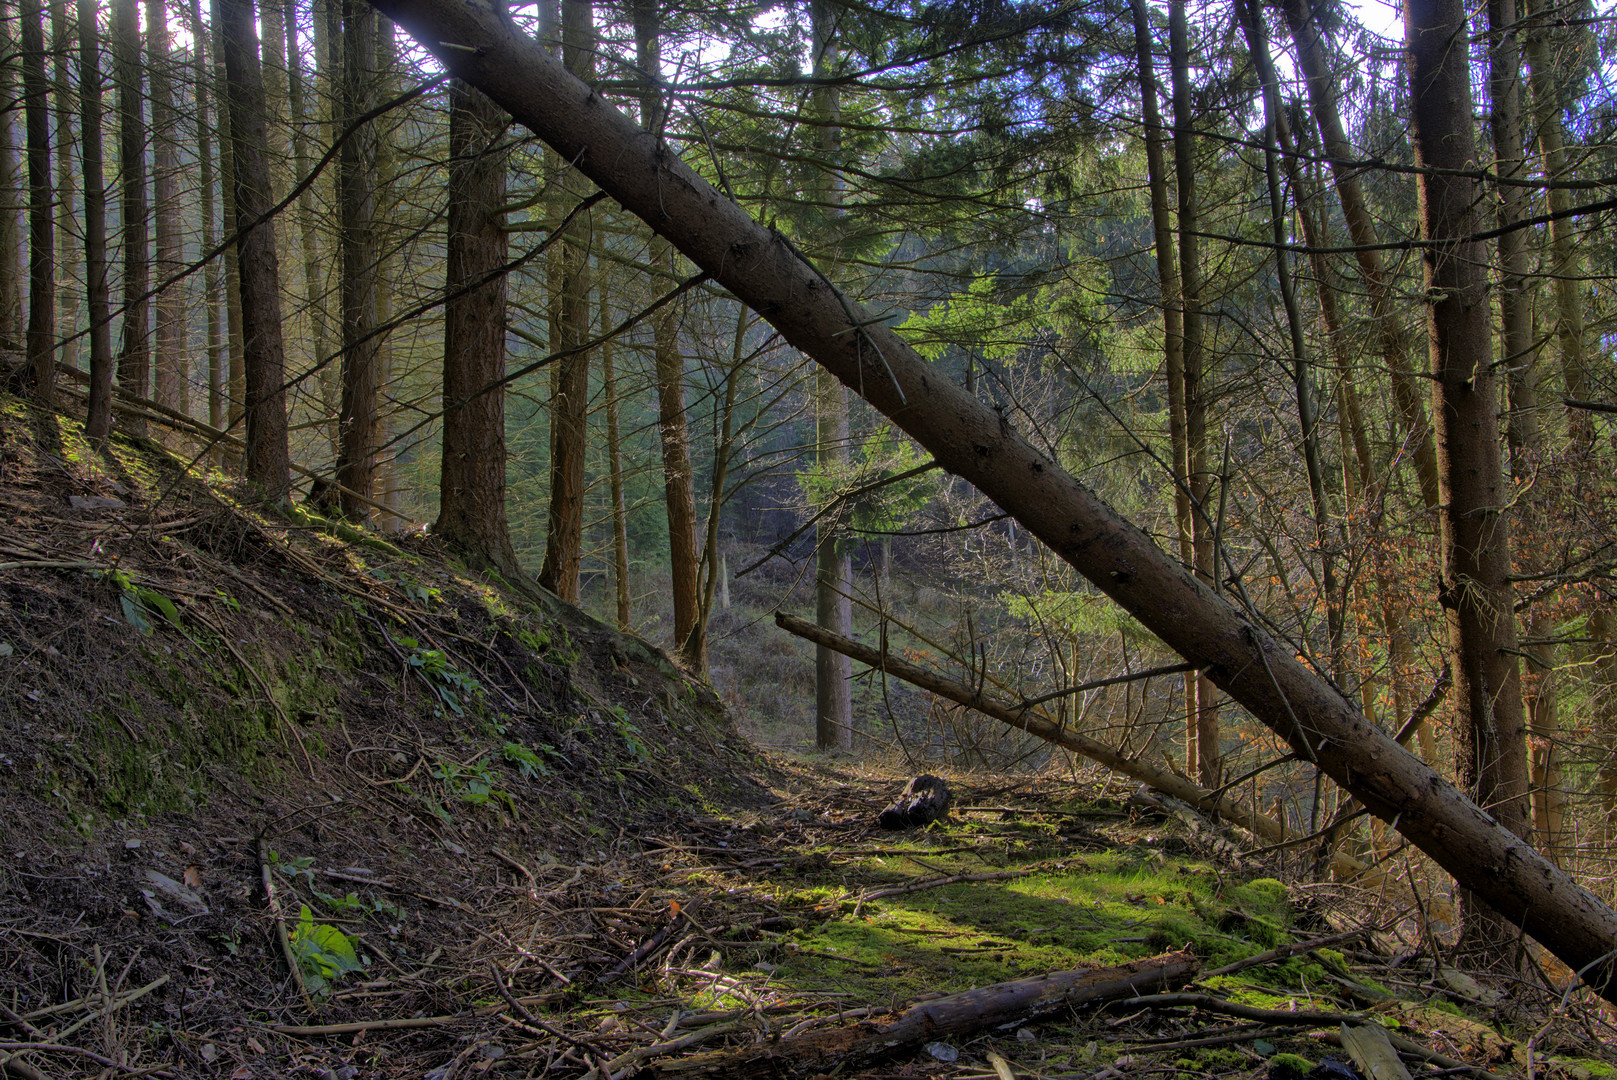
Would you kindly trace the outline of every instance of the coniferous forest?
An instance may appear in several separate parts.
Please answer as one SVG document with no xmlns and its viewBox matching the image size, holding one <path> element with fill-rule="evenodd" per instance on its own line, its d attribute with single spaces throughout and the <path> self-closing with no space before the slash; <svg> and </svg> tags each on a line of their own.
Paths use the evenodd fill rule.
<svg viewBox="0 0 1617 1080">
<path fill-rule="evenodd" d="M 487 763 L 578 801 L 539 817 L 607 813 L 605 789 L 704 808 L 762 747 L 791 774 L 739 799 L 811 786 L 935 771 L 977 791 L 1077 789 L 1159 813 L 1300 888 L 1317 886 L 1435 965 L 1455 964 L 1568 1000 L 1617 1002 L 1617 370 L 1614 359 L 1617 14 L 1581 1 L 1367 1 L 810 0 L 760 3 L 416 0 L 0 0 L 0 364 L 6 381 L 0 683 L 18 793 L 26 769 L 82 838 L 200 806 L 199 786 L 109 747 L 187 718 L 201 773 L 263 753 L 302 784 L 339 760 L 395 801 L 436 783 L 435 831 L 467 808 L 520 821 L 522 801 Z M 623 967 L 567 954 L 528 990 L 502 958 L 486 993 L 567 1075 L 630 1076 L 661 1052 L 604 1048 L 528 1014 L 589 967 L 595 992 L 685 936 L 676 899 L 667 926 L 623 929 Z M 252 705 L 252 739 L 174 686 L 143 706 L 163 633 L 228 674 L 176 677 Z M 494 741 L 454 760 L 398 710 L 409 706 Z M 534 905 L 567 894 L 544 868 L 494 847 Z M 0 1036 L 46 1046 L 36 1013 L 0 993 Z M 319 945 L 282 931 L 288 971 L 355 953 Z M 288 890 L 262 830 L 241 856 Z M 876 819 L 829 796 L 801 821 Z M 807 1074 L 828 1070 L 820 1049 L 782 1052 Z M 0 1075 L 57 1075 L 9 1057 L 0 1038 Z M 714 1058 L 712 1070 L 762 1076 L 758 1062 Z"/>
</svg>

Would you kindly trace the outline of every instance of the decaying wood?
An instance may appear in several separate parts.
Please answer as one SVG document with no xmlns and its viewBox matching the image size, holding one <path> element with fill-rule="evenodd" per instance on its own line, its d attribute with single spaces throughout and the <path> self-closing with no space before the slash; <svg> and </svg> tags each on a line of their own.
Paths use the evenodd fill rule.
<svg viewBox="0 0 1617 1080">
<path fill-rule="evenodd" d="M 1342 1045 L 1368 1080 L 1412 1080 L 1411 1074 L 1403 1064 L 1388 1038 L 1386 1030 L 1378 1024 L 1353 1025 L 1344 1023 L 1339 1030 Z"/>
<path fill-rule="evenodd" d="M 1056 972 L 997 984 L 927 1001 L 884 1021 L 865 1021 L 841 1028 L 813 1030 L 797 1036 L 655 1064 L 637 1074 L 646 1080 L 656 1077 L 778 1077 L 850 1070 L 866 1063 L 911 1052 L 927 1042 L 967 1036 L 1010 1023 L 1031 1020 L 1061 1009 L 1132 997 L 1147 989 L 1183 985 L 1196 974 L 1197 961 L 1187 953 L 1178 952 L 1098 970 Z"/>
<path fill-rule="evenodd" d="M 1288 837 L 1281 825 L 1230 794 L 1211 792 L 1188 778 L 1145 761 L 1126 756 L 1109 745 L 1083 735 L 1052 719 L 1041 710 L 997 697 L 880 650 L 830 632 L 809 621 L 777 611 L 776 624 L 791 633 L 839 651 L 860 662 L 1074 752 L 1237 825 L 1268 842 L 1282 842 Z M 1355 877 L 1366 870 L 1365 864 L 1344 854 L 1332 853 L 1332 869 L 1342 877 Z"/>
<path fill-rule="evenodd" d="M 617 110 L 503 14 L 503 7 L 444 0 L 371 0 L 455 75 L 476 86 L 782 333 L 785 340 L 819 362 L 932 453 L 939 465 L 974 485 L 1256 717 L 1456 877 L 1461 884 L 1531 934 L 1605 996 L 1617 1001 L 1617 913 L 1396 742 L 1352 701 L 1265 629 L 1261 620 L 1203 582 L 1012 428 L 1007 419 L 920 357 L 896 332 L 838 291 L 783 234 L 765 227 L 686 165 L 663 139 Z"/>
</svg>

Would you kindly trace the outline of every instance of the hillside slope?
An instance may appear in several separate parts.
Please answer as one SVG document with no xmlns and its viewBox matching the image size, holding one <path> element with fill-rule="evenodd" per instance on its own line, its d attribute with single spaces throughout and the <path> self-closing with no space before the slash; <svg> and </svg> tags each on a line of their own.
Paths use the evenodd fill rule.
<svg viewBox="0 0 1617 1080">
<path fill-rule="evenodd" d="M 307 515 L 291 521 L 254 510 L 222 475 L 201 482 L 157 444 L 116 436 L 105 454 L 93 452 L 76 426 L 7 399 L 0 406 L 0 954 L 6 1007 L 17 1014 L 152 987 L 106 1023 L 164 1020 L 172 1046 L 131 1045 L 158 1060 L 207 1062 L 198 1039 L 252 1010 L 263 1020 L 307 1016 L 301 991 L 288 977 L 262 883 L 278 883 L 287 945 L 316 950 L 317 929 L 299 933 L 300 896 L 329 898 L 311 925 L 341 926 L 370 965 L 359 977 L 454 969 L 479 949 L 489 908 L 510 906 L 513 881 L 530 890 L 589 879 L 627 835 L 771 800 L 751 775 L 762 763 L 734 733 L 710 690 L 686 678 L 654 649 L 563 606 L 468 575 L 427 537 L 387 543 Z M 545 986 L 616 959 L 558 954 Z M 355 1012 L 360 1001 L 330 1001 L 319 1012 L 326 1021 Z"/>
</svg>

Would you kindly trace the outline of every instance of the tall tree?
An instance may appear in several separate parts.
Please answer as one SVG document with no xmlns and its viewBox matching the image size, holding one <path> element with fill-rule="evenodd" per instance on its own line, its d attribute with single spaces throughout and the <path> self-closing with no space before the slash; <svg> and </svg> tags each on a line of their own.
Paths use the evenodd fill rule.
<svg viewBox="0 0 1617 1080">
<path fill-rule="evenodd" d="M 514 578 L 522 573 L 509 537 L 505 504 L 506 490 L 505 397 L 503 386 L 490 390 L 505 372 L 507 232 L 503 229 L 507 166 L 505 153 L 498 144 L 506 131 L 506 114 L 476 90 L 457 80 L 451 87 L 448 225 L 443 388 L 444 410 L 439 516 L 433 530 L 466 553 L 473 562 Z"/>
<path fill-rule="evenodd" d="M 114 79 L 118 89 L 120 185 L 120 200 L 122 221 L 123 313 L 117 371 L 119 385 L 127 394 L 146 398 L 150 382 L 149 215 L 145 162 L 146 130 L 140 43 L 140 26 L 137 0 L 113 0 Z M 132 433 L 145 434 L 145 421 L 134 415 L 127 422 Z"/>
<path fill-rule="evenodd" d="M 229 427 L 234 428 L 242 422 L 247 394 L 244 354 L 244 338 L 238 246 L 233 244 L 226 251 L 224 273 L 226 305 L 227 365 L 225 382 L 226 416 Z M 218 159 L 222 204 L 223 231 L 225 236 L 236 236 L 238 229 L 238 216 L 233 140 L 230 136 L 230 93 L 226 71 L 220 0 L 210 0 L 213 28 L 216 100 L 219 109 L 221 135 Z"/>
<path fill-rule="evenodd" d="M 209 36 L 201 15 L 201 0 L 189 0 L 189 27 L 193 42 L 196 135 L 199 166 L 201 241 L 203 250 L 211 252 L 218 243 L 219 233 L 216 221 L 214 144 L 215 130 L 210 118 L 215 98 L 208 56 Z M 226 338 L 226 317 L 220 312 L 225 274 L 224 260 L 213 259 L 203 269 L 203 295 L 205 311 L 205 348 L 207 360 L 207 393 L 209 425 L 222 430 L 227 421 L 228 344 Z"/>
<path fill-rule="evenodd" d="M 574 225 L 560 239 L 551 264 L 554 280 L 550 323 L 552 352 L 561 353 L 551 411 L 551 481 L 545 552 L 537 580 L 568 603 L 578 603 L 582 537 L 589 387 L 589 353 L 581 347 L 588 338 L 590 321 L 590 256 L 592 217 Z M 589 0 L 562 0 L 562 51 L 565 68 L 585 83 L 593 82 L 596 45 L 592 6 Z"/>
<path fill-rule="evenodd" d="M 98 0 L 77 0 L 77 28 L 79 48 L 79 88 L 85 222 L 84 228 L 87 305 L 90 348 L 90 382 L 86 432 L 92 442 L 103 442 L 110 432 L 113 361 L 111 344 L 106 225 L 106 197 L 103 158 L 102 101 L 97 10 Z"/>
<path fill-rule="evenodd" d="M 1208 395 L 1204 355 L 1197 171 L 1194 136 L 1196 120 L 1191 81 L 1189 29 L 1184 0 L 1170 0 L 1170 63 L 1175 133 L 1174 147 L 1177 193 L 1179 268 L 1186 446 L 1186 469 L 1191 507 L 1192 547 L 1195 572 L 1206 583 L 1212 583 L 1214 558 L 1213 521 L 1208 502 L 1212 488 L 1207 459 L 1206 418 Z M 1219 785 L 1220 758 L 1217 690 L 1205 673 L 1193 676 L 1194 702 L 1187 702 L 1187 770 L 1209 788 Z"/>
<path fill-rule="evenodd" d="M 246 476 L 257 483 L 268 502 L 284 503 L 291 489 L 278 259 L 272 210 L 274 204 L 268 159 L 263 83 L 259 66 L 252 0 L 220 0 L 225 62 L 230 93 L 230 132 L 233 149 L 238 230 L 237 241 L 246 385 Z"/>
<path fill-rule="evenodd" d="M 152 184 L 155 231 L 155 258 L 153 266 L 160 289 L 155 298 L 153 348 L 154 400 L 181 413 L 189 409 L 189 365 L 185 347 L 186 327 L 186 286 L 184 280 L 162 287 L 183 270 L 181 216 L 176 132 L 179 118 L 173 97 L 168 16 L 164 0 L 146 0 L 148 68 L 152 106 L 151 134 L 153 147 Z"/>
<path fill-rule="evenodd" d="M 24 90 L 29 199 L 29 311 L 26 335 L 26 351 L 34 399 L 48 409 L 53 405 L 56 370 L 56 301 L 54 219 L 55 207 L 49 136 L 50 118 L 50 82 L 46 79 L 43 15 L 39 0 L 20 0 L 20 37 Z"/>
<path fill-rule="evenodd" d="M 349 125 L 356 125 L 342 145 L 339 158 L 338 195 L 342 260 L 341 296 L 343 345 L 341 403 L 339 413 L 340 443 L 336 477 L 345 489 L 340 496 L 343 513 L 354 520 L 369 520 L 374 492 L 380 424 L 379 350 L 376 334 L 376 289 L 375 198 L 376 135 L 374 121 L 356 122 L 371 105 L 372 68 L 376 49 L 376 13 L 362 0 L 332 0 L 332 12 L 341 11 L 341 85 L 340 110 Z"/>
<path fill-rule="evenodd" d="M 653 325 L 654 358 L 669 540 L 669 559 L 676 653 L 690 670 L 705 675 L 707 664 L 706 632 L 700 609 L 694 481 L 685 403 L 685 364 L 679 347 L 680 307 L 676 302 L 656 314 Z M 661 15 L 657 0 L 637 0 L 633 9 L 642 127 L 649 132 L 660 132 L 666 117 L 659 84 L 661 77 Z M 652 236 L 650 258 L 653 264 L 672 275 L 676 255 L 665 239 Z"/>
<path fill-rule="evenodd" d="M 26 201 L 19 169 L 15 136 L 17 111 L 20 100 L 17 82 L 17 45 L 12 17 L 17 5 L 11 0 L 0 0 L 0 56 L 6 61 L 0 64 L 0 347 L 15 351 L 23 348 L 24 326 L 22 311 L 21 251 L 24 246 L 19 214 Z"/>
<path fill-rule="evenodd" d="M 839 261 L 842 221 L 842 143 L 840 91 L 833 82 L 840 60 L 838 21 L 847 9 L 828 0 L 809 0 L 813 73 L 816 80 L 810 103 L 817 135 L 819 166 L 812 186 L 823 213 L 823 230 L 833 267 Z M 816 624 L 843 637 L 851 636 L 852 606 L 852 560 L 843 543 L 841 506 L 818 520 L 816 527 Z M 818 644 L 816 648 L 816 743 L 819 748 L 850 750 L 853 744 L 850 659 L 840 653 Z M 849 470 L 849 419 L 847 389 L 828 372 L 817 371 L 813 390 L 816 414 L 815 450 L 817 470 L 839 487 Z"/>
<path fill-rule="evenodd" d="M 298 194 L 297 224 L 301 238 L 303 298 L 310 315 L 312 334 L 312 354 L 316 362 L 325 362 L 332 344 L 316 200 L 316 185 L 308 184 Z M 312 163 L 308 128 L 316 118 L 317 108 L 330 108 L 325 104 L 313 109 L 306 86 L 306 72 L 297 14 L 298 0 L 284 0 L 288 93 L 292 132 L 294 168 L 298 177 L 308 177 Z M 327 364 L 318 375 L 323 409 L 328 417 L 335 418 L 340 408 L 339 381 L 331 365 Z M 326 427 L 334 459 L 338 450 L 338 426 L 334 418 Z M 316 42 L 322 41 L 323 12 L 313 14 Z"/>
<path fill-rule="evenodd" d="M 58 290 L 57 308 L 59 334 L 65 334 L 60 346 L 58 361 L 68 367 L 77 367 L 79 346 L 78 317 L 81 306 L 79 290 L 71 284 L 76 277 L 80 254 L 77 185 L 78 165 L 72 133 L 74 93 L 71 59 L 77 48 L 75 28 L 69 17 L 70 0 L 49 0 L 53 67 L 52 80 L 56 170 L 56 227 L 58 278 L 65 283 Z"/>
<path fill-rule="evenodd" d="M 1482 228 L 1469 73 L 1467 10 L 1461 0 L 1407 0 L 1405 11 L 1414 146 L 1417 158 L 1423 269 L 1425 278 L 1441 492 L 1442 605 L 1446 615 L 1454 688 L 1456 773 L 1461 785 L 1507 829 L 1524 838 L 1529 835 L 1528 774 L 1512 588 L 1510 525 L 1505 510 L 1514 497 L 1502 474 L 1498 434 L 1498 401 L 1492 356 L 1490 297 L 1484 246 L 1473 238 Z M 1467 899 L 1462 942 L 1502 955 L 1515 937 L 1498 913 Z"/>
</svg>

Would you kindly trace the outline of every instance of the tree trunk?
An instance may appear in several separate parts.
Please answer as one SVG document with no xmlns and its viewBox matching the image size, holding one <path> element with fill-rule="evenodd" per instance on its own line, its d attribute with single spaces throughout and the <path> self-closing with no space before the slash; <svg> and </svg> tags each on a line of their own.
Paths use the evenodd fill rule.
<svg viewBox="0 0 1617 1080">
<path fill-rule="evenodd" d="M 170 73 L 170 50 L 166 4 L 149 0 L 146 5 L 149 80 L 152 103 L 153 199 L 155 234 L 155 257 L 153 268 L 159 285 L 174 277 L 183 269 L 176 131 L 178 116 L 174 104 Z M 180 413 L 189 411 L 188 358 L 185 347 L 186 322 L 185 285 L 183 279 L 158 292 L 155 298 L 153 343 L 154 401 Z"/>
<path fill-rule="evenodd" d="M 147 398 L 150 378 L 148 210 L 145 169 L 146 125 L 144 120 L 139 15 L 136 0 L 113 0 L 113 26 L 115 73 L 119 102 L 123 274 L 123 313 L 117 371 L 119 385 L 128 395 Z M 145 420 L 131 415 L 125 422 L 132 433 L 145 435 Z"/>
<path fill-rule="evenodd" d="M 243 350 L 244 336 L 241 304 L 240 267 L 236 244 L 231 244 L 225 254 L 224 277 L 226 304 L 227 369 L 225 375 L 226 418 L 231 429 L 242 423 L 246 394 L 246 380 Z M 233 142 L 229 134 L 231 121 L 229 100 L 230 96 L 225 64 L 220 0 L 210 0 L 213 25 L 213 42 L 216 94 L 220 118 L 219 162 L 224 236 L 236 236 L 239 217 L 236 204 L 236 185 Z"/>
<path fill-rule="evenodd" d="M 24 240 L 19 216 L 26 200 L 16 147 L 16 115 L 20 101 L 17 78 L 17 47 L 11 15 L 17 6 L 9 0 L 0 0 L 0 347 L 15 352 L 24 348 L 24 324 L 22 310 L 21 252 Z"/>
<path fill-rule="evenodd" d="M 98 37 L 97 0 L 77 0 L 77 22 L 80 62 L 79 83 L 85 222 L 86 297 L 90 347 L 90 379 L 86 429 L 87 437 L 94 443 L 102 443 L 110 433 L 113 366 L 110 330 L 110 311 L 106 235 L 106 198 L 103 156 L 102 101 Z"/>
<path fill-rule="evenodd" d="M 341 83 L 340 0 L 312 0 L 312 36 L 316 67 L 315 90 L 316 110 L 325 146 L 334 145 L 337 137 L 337 97 Z M 320 357 L 323 366 L 319 376 L 321 397 L 325 415 L 331 419 L 325 427 L 334 463 L 341 455 L 341 355 L 322 353 Z M 321 276 L 321 309 L 326 320 L 328 349 L 342 342 L 341 319 L 333 329 L 331 318 L 330 286 L 333 271 L 332 262 L 339 263 L 334 269 L 340 274 L 341 235 L 336 238 L 336 253 L 332 255 L 329 246 L 327 264 Z M 336 205 L 336 181 L 323 177 L 318 190 L 311 185 L 310 198 L 313 206 Z"/>
<path fill-rule="evenodd" d="M 1152 211 L 1155 255 L 1163 310 L 1165 363 L 1169 406 L 1169 424 L 1176 521 L 1181 562 L 1187 567 L 1195 567 L 1193 510 L 1191 504 L 1184 359 L 1183 298 L 1172 230 L 1173 222 L 1169 204 L 1167 172 L 1163 152 L 1163 135 L 1149 16 L 1144 0 L 1131 0 L 1138 70 L 1143 111 L 1149 189 Z M 1194 775 L 1198 770 L 1197 750 L 1199 739 L 1197 702 L 1199 674 L 1193 671 L 1184 676 L 1186 771 Z"/>
<path fill-rule="evenodd" d="M 376 134 L 374 121 L 367 121 L 355 130 L 340 147 L 338 190 L 342 260 L 342 334 L 344 351 L 341 369 L 340 442 L 336 473 L 345 490 L 341 496 L 342 512 L 353 521 L 369 521 L 375 487 L 376 457 L 379 440 L 379 383 L 376 302 L 375 195 Z M 376 17 L 363 0 L 331 0 L 333 13 L 341 9 L 342 68 L 340 109 L 348 124 L 368 109 L 376 38 Z"/>
<path fill-rule="evenodd" d="M 669 304 L 656 314 L 653 325 L 655 368 L 669 543 L 670 584 L 676 654 L 689 671 L 705 676 L 707 668 L 705 622 L 701 619 L 693 471 L 685 404 L 685 365 L 679 346 L 681 305 Z M 656 82 L 661 78 L 660 15 L 656 0 L 637 0 L 633 9 L 642 127 L 649 132 L 660 132 L 665 116 Z M 675 252 L 665 240 L 653 236 L 649 261 L 672 275 L 675 264 Z"/>
<path fill-rule="evenodd" d="M 193 38 L 197 151 L 199 160 L 201 241 L 204 251 L 212 251 L 220 237 L 215 222 L 215 169 L 213 157 L 214 131 L 210 118 L 211 81 L 207 45 L 208 37 L 201 13 L 201 0 L 190 0 L 190 30 Z M 226 422 L 227 345 L 220 308 L 223 286 L 224 269 L 222 260 L 213 260 L 203 268 L 203 291 L 206 314 L 205 345 L 207 364 L 209 425 L 222 430 Z"/>
<path fill-rule="evenodd" d="M 816 614 L 819 627 L 844 637 L 852 635 L 851 557 L 841 544 L 842 511 L 821 515 L 816 525 Z M 836 170 L 842 163 L 839 90 L 832 84 L 820 84 L 811 93 L 811 106 L 818 126 L 819 156 L 825 164 L 816 176 L 816 192 L 823 209 L 827 246 L 833 267 L 839 258 L 842 180 Z M 851 666 L 845 656 L 822 645 L 816 648 L 816 744 L 821 750 L 852 750 L 853 722 L 851 699 Z M 816 373 L 814 391 L 816 415 L 816 469 L 833 489 L 844 482 L 849 472 L 849 415 L 847 389 L 823 368 Z M 843 11 L 829 0 L 810 0 L 814 76 L 823 80 L 835 76 L 838 66 L 837 23 Z"/>
<path fill-rule="evenodd" d="M 1170 48 L 1175 135 L 1174 144 L 1178 203 L 1182 343 L 1186 444 L 1186 473 L 1191 514 L 1193 563 L 1197 574 L 1204 583 L 1213 584 L 1214 544 L 1213 523 L 1207 504 L 1212 486 L 1206 456 L 1206 404 L 1208 395 L 1204 373 L 1198 226 L 1199 222 L 1193 132 L 1196 127 L 1189 75 L 1189 36 L 1184 0 L 1172 0 L 1170 7 Z M 1210 788 L 1218 785 L 1221 770 L 1217 695 L 1212 681 L 1204 676 L 1187 677 L 1186 771 Z"/>
<path fill-rule="evenodd" d="M 505 389 L 486 390 L 505 375 L 506 329 L 506 275 L 501 269 L 507 261 L 508 239 L 503 227 L 507 160 L 498 144 L 506 129 L 506 114 L 478 91 L 458 81 L 451 85 L 450 156 L 446 290 L 450 297 L 445 307 L 444 406 L 439 516 L 433 530 L 466 553 L 475 565 L 491 567 L 506 576 L 517 577 L 522 573 L 510 541 L 506 509 Z"/>
<path fill-rule="evenodd" d="M 538 581 L 568 603 L 578 604 L 586 457 L 589 384 L 589 353 L 579 348 L 589 337 L 589 253 L 592 219 L 575 225 L 561 238 L 551 264 L 556 287 L 552 317 L 552 351 L 566 351 L 558 366 L 552 408 L 551 494 L 547 520 L 546 548 Z M 562 0 L 563 61 L 567 71 L 587 84 L 594 80 L 595 35 L 590 0 Z"/>
<path fill-rule="evenodd" d="M 1440 545 L 1443 565 L 1439 599 L 1446 613 L 1455 703 L 1456 777 L 1472 798 L 1517 837 L 1529 836 L 1528 771 L 1511 583 L 1509 519 L 1503 514 L 1513 495 L 1503 476 L 1499 455 L 1498 396 L 1491 363 L 1490 309 L 1486 253 L 1482 243 L 1463 239 L 1481 230 L 1468 68 L 1466 7 L 1458 0 L 1407 0 L 1406 15 L 1414 146 L 1418 163 L 1430 171 L 1418 175 L 1422 239 L 1437 243 L 1423 249 L 1442 500 Z M 1463 914 L 1465 942 L 1502 955 L 1515 938 L 1498 914 L 1476 908 L 1468 896 Z"/>
<path fill-rule="evenodd" d="M 1400 320 L 1405 308 L 1401 299 L 1393 295 L 1379 248 L 1379 235 L 1358 183 L 1357 155 L 1344 133 L 1337 107 L 1334 81 L 1325 53 L 1323 37 L 1307 0 L 1284 0 L 1283 10 L 1297 50 L 1298 64 L 1306 77 L 1311 104 L 1333 172 L 1341 206 L 1370 299 L 1383 357 L 1392 378 L 1395 402 L 1414 445 L 1413 460 L 1426 509 L 1436 510 L 1439 496 L 1436 454 L 1418 380 L 1411 369 L 1407 334 Z"/>
<path fill-rule="evenodd" d="M 240 230 L 237 241 L 243 332 L 243 352 L 246 382 L 245 476 L 257 483 L 268 502 L 283 503 L 291 490 L 278 261 L 273 218 L 268 216 L 274 202 L 269 175 L 263 91 L 254 26 L 252 0 L 220 0 L 230 101 L 230 126 L 235 168 L 235 199 Z"/>
<path fill-rule="evenodd" d="M 609 480 L 613 541 L 613 561 L 617 627 L 624 633 L 632 632 L 632 622 L 628 541 L 620 427 L 618 391 L 614 366 L 614 351 L 612 341 L 602 345 L 603 392 L 605 397 Z M 610 325 L 606 293 L 603 288 L 600 299 L 602 325 Z"/>
<path fill-rule="evenodd" d="M 26 334 L 26 352 L 32 396 L 47 411 L 54 404 L 56 350 L 54 196 L 51 173 L 50 128 L 50 83 L 46 80 L 43 14 L 39 0 L 20 0 L 20 40 L 24 90 L 29 202 L 29 310 Z"/>
<path fill-rule="evenodd" d="M 1529 277 L 1533 269 L 1526 230 L 1514 226 L 1529 215 L 1527 190 L 1522 187 L 1503 182 L 1497 186 L 1500 277 L 1498 287 L 1500 322 L 1500 353 L 1507 376 L 1507 441 L 1511 451 L 1511 471 L 1522 492 L 1518 506 L 1518 533 L 1528 537 L 1545 527 L 1544 508 L 1532 482 L 1545 451 L 1543 429 L 1537 414 L 1537 354 Z M 1560 772 L 1555 647 L 1538 643 L 1523 649 L 1532 661 L 1523 673 L 1523 691 L 1528 725 L 1535 843 L 1550 859 L 1558 859 L 1564 811 Z M 1526 178 L 1520 100 L 1521 71 L 1516 0 L 1489 0 L 1491 125 L 1496 168 L 1503 180 Z M 1557 636 L 1553 622 L 1536 609 L 1527 617 L 1526 638 L 1547 639 Z M 1575 320 L 1581 325 L 1581 306 L 1574 290 Z M 1581 332 L 1577 349 L 1581 364 Z"/>
<path fill-rule="evenodd" d="M 315 197 L 315 185 L 309 184 L 299 193 L 297 218 L 302 248 L 302 296 L 310 318 L 312 359 L 316 363 L 326 363 L 331 343 Z M 305 71 L 297 24 L 297 0 L 284 0 L 283 15 L 286 45 L 288 91 L 295 170 L 300 178 L 308 175 L 313 163 L 305 126 L 312 119 L 305 91 Z M 333 395 L 330 400 L 322 393 L 320 406 L 328 417 L 335 417 L 339 403 Z M 328 433 L 334 458 L 337 450 L 337 425 L 334 419 L 321 427 Z M 336 385 L 336 380 L 325 377 L 331 368 L 329 364 L 316 376 L 322 389 Z M 314 25 L 319 26 L 320 14 L 316 12 Z"/>
<path fill-rule="evenodd" d="M 398 125 L 396 115 L 375 122 L 375 221 L 372 241 L 376 259 L 375 277 L 376 373 L 378 400 L 376 443 L 379 448 L 374 483 L 374 499 L 390 513 L 382 513 L 374 524 L 382 531 L 397 533 L 405 520 L 398 512 L 402 490 L 397 471 L 397 448 L 388 444 L 392 411 L 382 406 L 389 399 L 395 375 L 393 340 L 389 328 L 393 319 L 393 291 L 397 273 L 394 262 L 397 245 L 391 229 L 396 216 L 397 155 L 394 149 Z M 396 29 L 390 20 L 380 19 L 376 35 L 375 76 L 371 93 L 372 101 L 387 100 L 395 94 L 397 65 Z"/>
<path fill-rule="evenodd" d="M 53 111 L 56 136 L 56 209 L 57 273 L 64 286 L 58 289 L 57 310 L 58 332 L 67 335 L 59 347 L 58 362 L 73 369 L 79 366 L 78 319 L 81 305 L 78 289 L 71 284 L 76 280 L 79 249 L 75 239 L 80 232 L 76 219 L 78 200 L 76 195 L 78 163 L 74 160 L 72 131 L 73 117 L 72 103 L 73 85 L 70 73 L 71 58 L 75 50 L 74 30 L 70 25 L 68 16 L 69 0 L 50 0 Z"/>
<path fill-rule="evenodd" d="M 997 414 L 938 372 L 894 333 L 832 287 L 786 240 L 760 224 L 690 169 L 660 139 L 653 139 L 492 11 L 451 0 L 382 0 L 383 7 L 453 74 L 477 85 L 722 285 L 771 322 L 788 342 L 828 367 L 931 452 L 944 468 L 974 484 L 1188 661 L 1206 667 L 1215 681 L 1308 760 L 1317 760 L 1329 775 L 1478 894 L 1534 936 L 1602 993 L 1617 999 L 1617 963 L 1609 944 L 1617 937 L 1617 915 L 1373 724 L 1254 621 L 1186 572 L 1143 533 L 1022 438 Z"/>
</svg>

